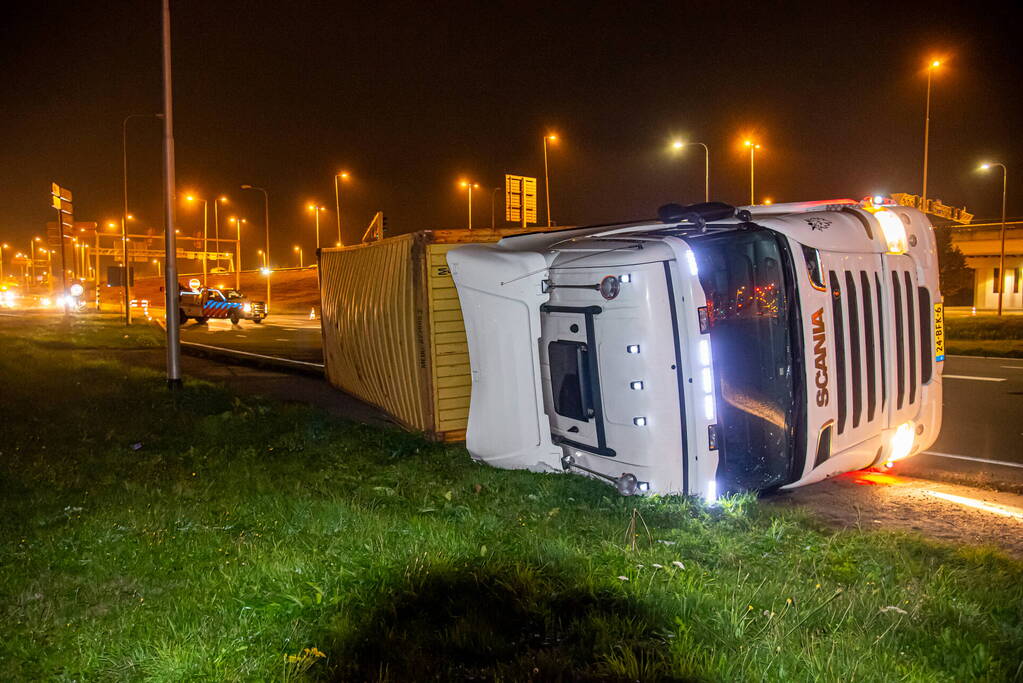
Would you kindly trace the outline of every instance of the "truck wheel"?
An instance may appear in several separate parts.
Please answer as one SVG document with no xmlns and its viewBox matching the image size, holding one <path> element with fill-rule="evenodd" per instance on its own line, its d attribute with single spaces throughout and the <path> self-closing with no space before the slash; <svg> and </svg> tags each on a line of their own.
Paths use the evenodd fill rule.
<svg viewBox="0 0 1023 683">
<path fill-rule="evenodd" d="M 195 317 L 196 322 L 199 324 L 206 324 L 208 319 L 209 318 L 205 317 L 199 316 L 201 317 Z"/>
<path fill-rule="evenodd" d="M 188 318 L 183 309 L 179 309 L 179 325 L 183 325 L 187 322 Z"/>
<path fill-rule="evenodd" d="M 256 318 L 252 321 L 256 324 L 260 324 L 262 323 L 262 319 L 260 318 Z"/>
<path fill-rule="evenodd" d="M 230 316 L 230 320 L 233 325 L 239 325 L 240 319 L 239 312 L 233 311 Z"/>
</svg>

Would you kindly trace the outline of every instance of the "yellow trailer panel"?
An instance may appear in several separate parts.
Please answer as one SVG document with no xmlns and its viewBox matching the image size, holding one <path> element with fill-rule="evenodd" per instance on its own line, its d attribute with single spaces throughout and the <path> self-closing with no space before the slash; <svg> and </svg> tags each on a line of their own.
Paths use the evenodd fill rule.
<svg viewBox="0 0 1023 683">
<path fill-rule="evenodd" d="M 325 375 L 332 385 L 384 410 L 407 429 L 422 432 L 434 440 L 464 441 L 471 387 L 467 342 L 456 290 L 446 262 L 447 251 L 461 244 L 495 241 L 518 230 L 452 230 L 448 231 L 422 231 L 356 246 L 320 249 L 319 259 Z"/>
</svg>

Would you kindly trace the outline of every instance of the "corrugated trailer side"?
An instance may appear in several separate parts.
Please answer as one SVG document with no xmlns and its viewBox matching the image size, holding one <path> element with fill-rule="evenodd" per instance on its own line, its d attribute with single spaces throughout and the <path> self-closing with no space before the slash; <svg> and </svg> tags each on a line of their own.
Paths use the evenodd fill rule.
<svg viewBox="0 0 1023 683">
<path fill-rule="evenodd" d="M 431 433 L 435 430 L 428 357 L 429 352 L 424 333 L 428 313 L 422 295 L 424 288 L 424 238 L 420 232 L 359 246 L 321 249 L 320 264 L 323 346 L 326 377 L 332 385 L 386 411 L 407 429 Z"/>
</svg>

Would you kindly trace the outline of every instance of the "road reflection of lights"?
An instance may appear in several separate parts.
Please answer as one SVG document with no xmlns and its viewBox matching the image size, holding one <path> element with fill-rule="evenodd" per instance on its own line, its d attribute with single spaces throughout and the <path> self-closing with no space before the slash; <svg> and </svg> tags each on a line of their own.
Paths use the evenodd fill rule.
<svg viewBox="0 0 1023 683">
<path fill-rule="evenodd" d="M 925 492 L 931 496 L 951 502 L 1007 517 L 1013 518 L 1023 521 L 1023 511 L 1009 506 L 1003 506 L 992 504 L 971 498 L 935 491 L 929 490 Z"/>
</svg>

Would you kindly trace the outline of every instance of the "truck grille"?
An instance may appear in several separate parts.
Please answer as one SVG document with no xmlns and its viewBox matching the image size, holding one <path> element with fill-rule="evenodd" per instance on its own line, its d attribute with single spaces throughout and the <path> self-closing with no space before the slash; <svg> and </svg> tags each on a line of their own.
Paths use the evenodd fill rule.
<svg viewBox="0 0 1023 683">
<path fill-rule="evenodd" d="M 265 315 L 266 311 L 266 307 L 265 302 L 252 302 L 252 313 L 255 315 Z"/>
<path fill-rule="evenodd" d="M 837 417 L 836 434 L 843 434 L 851 425 L 853 429 L 882 417 L 886 408 L 889 389 L 885 361 L 888 346 L 884 315 L 884 301 L 880 275 L 863 270 L 829 271 L 835 341 L 835 380 Z M 918 284 L 912 270 L 890 270 L 894 316 L 892 328 L 894 339 L 894 389 L 895 410 L 916 406 L 921 385 L 931 382 L 934 367 L 932 302 L 930 292 Z"/>
</svg>

